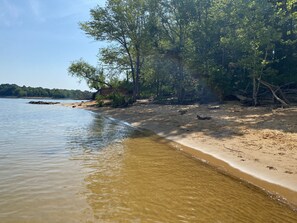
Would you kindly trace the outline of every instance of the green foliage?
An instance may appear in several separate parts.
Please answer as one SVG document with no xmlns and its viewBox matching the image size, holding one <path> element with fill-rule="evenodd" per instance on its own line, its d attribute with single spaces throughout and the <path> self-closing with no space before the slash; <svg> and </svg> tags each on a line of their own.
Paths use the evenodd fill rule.
<svg viewBox="0 0 297 223">
<path fill-rule="evenodd" d="M 108 0 L 105 7 L 97 7 L 91 10 L 91 20 L 80 24 L 81 28 L 91 37 L 99 41 L 107 41 L 112 44 L 107 47 L 101 49 L 99 59 L 103 67 L 100 71 L 81 60 L 73 63 L 69 70 L 69 74 L 88 80 L 89 86 L 99 89 L 106 85 L 105 78 L 115 88 L 121 87 L 133 92 L 133 100 L 139 97 L 169 98 L 180 103 L 197 100 L 201 97 L 222 99 L 239 92 L 248 97 L 253 97 L 256 105 L 262 79 L 275 85 L 281 85 L 291 82 L 297 83 L 297 0 L 282 1 L 278 0 L 214 0 L 132 0 L 126 1 Z M 113 95 L 114 106 L 120 106 L 128 100 L 122 95 Z M 95 87 L 94 83 L 100 84 Z"/>
<path fill-rule="evenodd" d="M 94 38 L 95 40 L 104 41 L 108 41 L 113 43 L 113 47 L 101 49 L 101 61 L 105 64 L 109 65 L 107 69 L 117 70 L 122 73 L 122 69 L 129 70 L 133 85 L 133 96 L 135 100 L 139 96 L 140 90 L 140 80 L 143 60 L 145 59 L 144 54 L 148 48 L 150 14 L 147 9 L 149 5 L 147 0 L 127 1 L 111 0 L 107 0 L 105 7 L 97 7 L 91 10 L 91 20 L 87 22 L 81 23 L 81 29 L 85 31 L 87 35 Z"/>
<path fill-rule="evenodd" d="M 68 69 L 68 73 L 72 76 L 78 77 L 81 80 L 86 80 L 88 85 L 91 89 L 94 88 L 94 89 L 98 90 L 105 85 L 109 86 L 111 85 L 106 82 L 105 81 L 105 77 L 102 69 L 99 69 L 99 70 L 81 59 L 79 60 L 71 63 L 71 64 Z"/>
<path fill-rule="evenodd" d="M 13 84 L 1 84 L 0 87 L 0 96 L 5 97 L 44 97 L 62 99 L 62 98 L 73 99 L 84 100 L 88 100 L 92 98 L 92 93 L 88 91 L 73 90 L 59 89 L 54 89 L 40 88 L 42 87 L 35 88 L 23 86 L 21 87 L 17 85 Z"/>
<path fill-rule="evenodd" d="M 123 95 L 119 93 L 114 93 L 109 96 L 109 98 L 112 100 L 111 105 L 111 106 L 115 108 L 120 107 L 126 107 L 133 103 L 133 99 Z"/>
<path fill-rule="evenodd" d="M 104 105 L 104 101 L 106 98 L 101 95 L 96 95 L 96 100 L 98 108 L 99 107 L 103 107 Z"/>
</svg>

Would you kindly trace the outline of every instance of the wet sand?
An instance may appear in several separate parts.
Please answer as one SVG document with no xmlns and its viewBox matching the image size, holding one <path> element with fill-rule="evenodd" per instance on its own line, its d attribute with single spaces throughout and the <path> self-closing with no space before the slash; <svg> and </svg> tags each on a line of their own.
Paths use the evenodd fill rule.
<svg viewBox="0 0 297 223">
<path fill-rule="evenodd" d="M 276 196 L 286 200 L 297 207 L 297 107 L 285 109 L 276 109 L 261 107 L 243 107 L 238 104 L 230 103 L 217 106 L 201 105 L 158 105 L 149 103 L 146 101 L 141 101 L 130 107 L 126 108 L 115 108 L 104 107 L 100 108 L 94 107 L 94 102 L 90 102 L 71 104 L 66 105 L 78 108 L 82 108 L 91 110 L 113 118 L 125 121 L 138 128 L 149 130 L 166 139 L 179 144 L 173 144 L 176 148 L 181 150 L 206 162 L 224 172 L 241 179 L 266 190 Z M 207 117 L 211 119 L 202 120 Z M 202 118 L 197 119 L 197 115 Z"/>
</svg>

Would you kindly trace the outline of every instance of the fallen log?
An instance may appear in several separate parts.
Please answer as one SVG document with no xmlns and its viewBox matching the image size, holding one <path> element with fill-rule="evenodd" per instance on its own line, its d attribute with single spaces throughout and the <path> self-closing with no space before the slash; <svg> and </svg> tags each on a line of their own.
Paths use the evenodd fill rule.
<svg viewBox="0 0 297 223">
<path fill-rule="evenodd" d="M 252 105 L 253 103 L 253 99 L 251 98 L 249 98 L 245 96 L 238 94 L 233 95 L 242 103 L 248 105 Z"/>
<path fill-rule="evenodd" d="M 274 98 L 281 103 L 283 107 L 289 107 L 289 103 L 285 97 L 280 87 L 275 86 L 271 84 L 260 79 L 258 79 L 259 83 L 267 87 L 271 92 Z M 283 99 L 280 98 L 277 94 L 278 91 Z"/>
</svg>

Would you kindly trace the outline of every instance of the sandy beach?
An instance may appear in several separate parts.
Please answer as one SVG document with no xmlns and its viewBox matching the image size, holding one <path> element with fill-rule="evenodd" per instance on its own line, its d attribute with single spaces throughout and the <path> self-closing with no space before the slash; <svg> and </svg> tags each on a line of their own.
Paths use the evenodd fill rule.
<svg viewBox="0 0 297 223">
<path fill-rule="evenodd" d="M 135 104 L 127 108 L 117 108 L 103 107 L 99 108 L 94 106 L 95 102 L 86 102 L 66 105 L 75 108 L 89 109 L 96 112 L 100 112 L 102 115 L 125 121 L 138 128 L 149 130 L 162 137 L 178 144 L 172 144 L 178 149 L 182 150 L 198 158 L 223 171 L 268 191 L 276 196 L 280 196 L 295 206 L 297 206 L 297 107 L 293 107 L 284 109 L 280 108 L 276 109 L 265 107 L 243 107 L 239 104 L 233 102 L 219 105 L 220 106 L 200 105 L 158 105 L 150 103 L 147 101 L 140 101 Z"/>
</svg>

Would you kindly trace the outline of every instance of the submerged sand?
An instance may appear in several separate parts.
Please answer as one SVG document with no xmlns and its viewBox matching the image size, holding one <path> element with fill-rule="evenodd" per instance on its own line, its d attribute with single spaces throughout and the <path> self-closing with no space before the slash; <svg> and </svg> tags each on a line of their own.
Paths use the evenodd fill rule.
<svg viewBox="0 0 297 223">
<path fill-rule="evenodd" d="M 239 104 L 232 103 L 228 103 L 217 106 L 203 105 L 158 105 L 150 103 L 146 101 L 140 101 L 133 106 L 126 108 L 94 107 L 95 102 L 88 102 L 67 105 L 72 107 L 89 109 L 101 113 L 106 116 L 125 121 L 136 127 L 149 130 L 161 136 L 185 146 L 179 148 L 201 159 L 205 160 L 211 164 L 236 176 L 288 199 L 289 202 L 297 205 L 297 107 L 282 109 L 277 109 L 262 107 L 243 107 Z M 209 121 L 197 119 L 197 115 L 203 118 L 210 117 Z M 224 162 L 216 162 L 220 160 Z"/>
</svg>

